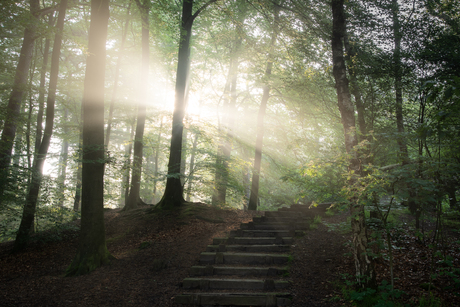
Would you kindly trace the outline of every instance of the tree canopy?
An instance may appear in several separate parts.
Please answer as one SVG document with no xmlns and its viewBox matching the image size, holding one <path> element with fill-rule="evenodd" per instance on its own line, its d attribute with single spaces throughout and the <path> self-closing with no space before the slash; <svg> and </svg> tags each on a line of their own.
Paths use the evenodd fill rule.
<svg viewBox="0 0 460 307">
<path fill-rule="evenodd" d="M 13 239 L 30 190 L 40 177 L 36 207 L 26 229 L 41 230 L 79 215 L 82 186 L 91 187 L 91 171 L 98 171 L 102 207 L 113 208 L 126 206 L 126 210 L 149 204 L 170 210 L 186 202 L 201 202 L 240 209 L 271 210 L 294 203 L 329 202 L 342 205 L 357 202 L 367 207 L 381 198 L 389 197 L 410 208 L 416 217 L 433 209 L 458 210 L 460 160 L 458 139 L 460 132 L 459 2 L 455 0 L 399 1 L 345 1 L 339 30 L 329 1 L 257 0 L 110 1 L 103 67 L 97 69 L 100 83 L 98 141 L 85 147 L 91 133 L 85 124 L 92 112 L 84 93 L 91 84 L 89 77 L 91 57 L 91 1 L 69 1 L 62 27 L 55 24 L 61 14 L 57 12 L 67 1 L 3 0 L 0 15 L 0 130 L 0 205 L 1 241 Z M 53 86 L 53 74 L 56 47 L 60 49 L 57 77 Z M 48 152 L 39 149 L 43 134 L 50 136 Z M 45 161 L 42 169 L 35 168 L 33 161 L 41 157 Z M 44 105 L 44 98 L 52 95 L 56 104 Z M 344 87 L 349 88 L 346 105 L 341 99 Z M 343 52 L 343 65 L 336 62 L 337 51 Z"/>
</svg>

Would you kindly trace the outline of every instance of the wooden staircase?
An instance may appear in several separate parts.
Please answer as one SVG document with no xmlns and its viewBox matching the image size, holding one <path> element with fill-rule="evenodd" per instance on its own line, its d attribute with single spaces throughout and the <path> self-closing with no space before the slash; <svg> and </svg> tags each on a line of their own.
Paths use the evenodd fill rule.
<svg viewBox="0 0 460 307">
<path fill-rule="evenodd" d="M 305 231 L 309 229 L 310 223 L 315 215 L 323 213 L 323 209 L 310 209 L 305 205 L 294 205 L 289 208 L 282 208 L 277 211 L 265 212 L 264 216 L 254 217 L 252 222 L 242 224 L 238 230 L 232 231 L 227 238 L 213 238 L 213 244 L 208 246 L 206 251 L 200 254 L 200 265 L 191 267 L 190 277 L 183 280 L 182 286 L 184 290 L 183 294 L 175 297 L 175 303 L 193 306 L 263 306 L 270 307 L 291 305 L 290 293 L 286 290 L 289 288 L 288 269 L 290 260 L 289 249 L 293 243 L 295 236 L 303 235 Z"/>
</svg>

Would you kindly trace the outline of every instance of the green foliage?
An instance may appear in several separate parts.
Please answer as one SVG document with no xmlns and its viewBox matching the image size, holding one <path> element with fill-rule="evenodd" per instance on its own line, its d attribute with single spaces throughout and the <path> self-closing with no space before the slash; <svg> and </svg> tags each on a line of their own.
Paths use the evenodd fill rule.
<svg viewBox="0 0 460 307">
<path fill-rule="evenodd" d="M 325 161 L 318 159 L 314 161 L 311 161 L 299 169 L 281 178 L 284 180 L 305 188 L 299 193 L 298 198 L 308 201 L 315 200 L 316 202 L 331 201 L 340 201 L 345 200 L 341 190 L 345 183 L 345 179 L 343 175 L 346 171 L 346 162 L 343 158 L 345 157 L 338 156 L 333 161 Z"/>
<path fill-rule="evenodd" d="M 345 222 L 333 223 L 328 222 L 324 221 L 322 223 L 328 227 L 328 231 L 330 232 L 331 231 L 337 232 L 341 234 L 349 234 L 351 231 L 351 217 L 348 217 L 346 221 Z"/>
<path fill-rule="evenodd" d="M 313 223 L 316 224 L 320 224 L 322 222 L 322 218 L 321 215 L 316 215 L 314 218 Z"/>
<path fill-rule="evenodd" d="M 64 235 L 69 231 L 71 232 L 80 229 L 70 222 L 80 218 L 80 213 L 64 207 L 50 206 L 39 206 L 37 209 L 34 224 L 34 232 L 39 233 L 38 240 L 47 241 L 52 241 L 61 240 L 63 235 Z M 0 219 L 1 230 L 0 235 L 0 242 L 4 242 L 14 240 L 16 236 L 16 232 L 19 227 L 22 215 L 22 208 L 13 206 L 3 210 Z"/>
<path fill-rule="evenodd" d="M 439 307 L 443 306 L 443 304 L 441 300 L 433 295 L 431 292 L 427 297 L 425 296 L 424 296 L 419 299 L 418 306 L 421 307 Z"/>
<path fill-rule="evenodd" d="M 453 262 L 453 257 L 449 255 L 444 259 L 442 260 L 437 264 L 443 266 L 439 268 L 439 272 L 436 274 L 434 274 L 433 278 L 436 278 L 441 276 L 445 276 L 449 278 L 451 282 L 451 284 L 446 290 L 453 292 L 456 296 L 460 297 L 460 268 L 458 268 L 454 267 Z"/>
<path fill-rule="evenodd" d="M 387 281 L 383 280 L 377 289 L 365 288 L 367 289 L 356 289 L 357 283 L 352 276 L 346 274 L 341 277 L 345 280 L 345 284 L 342 288 L 342 293 L 345 299 L 351 302 L 353 306 L 366 307 L 387 307 L 404 306 L 404 304 L 398 303 L 397 300 L 401 298 L 406 293 L 403 291 L 397 289 L 393 289 L 391 285 Z"/>
</svg>

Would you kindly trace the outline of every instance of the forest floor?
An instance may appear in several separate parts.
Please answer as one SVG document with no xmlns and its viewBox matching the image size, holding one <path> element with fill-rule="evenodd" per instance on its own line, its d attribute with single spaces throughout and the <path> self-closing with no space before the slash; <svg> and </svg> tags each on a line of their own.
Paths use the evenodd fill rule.
<svg viewBox="0 0 460 307">
<path fill-rule="evenodd" d="M 147 214 L 148 207 L 123 213 L 118 209 L 105 211 L 105 221 L 108 250 L 117 258 L 111 264 L 99 268 L 87 275 L 76 277 L 64 277 L 64 273 L 75 255 L 78 241 L 78 222 L 67 230 L 58 232 L 52 231 L 36 235 L 25 251 L 14 255 L 10 254 L 12 242 L 0 244 L 0 306 L 175 306 L 173 298 L 182 292 L 180 285 L 192 265 L 198 264 L 200 253 L 204 251 L 213 238 L 226 236 L 231 230 L 239 228 L 241 222 L 250 222 L 253 216 L 264 214 L 237 210 L 214 209 L 204 204 L 186 208 L 180 213 Z M 353 303 L 343 297 L 344 283 L 343 276 L 353 274 L 354 268 L 349 246 L 351 236 L 339 227 L 346 224 L 347 214 L 327 216 L 304 236 L 297 239 L 290 249 L 294 259 L 290 266 L 291 292 L 293 296 L 293 306 L 349 306 Z M 395 287 L 406 292 L 404 301 L 418 306 L 428 292 L 422 287 L 422 283 L 429 281 L 429 252 L 408 233 L 404 233 L 404 249 L 395 250 L 395 275 L 399 278 Z M 431 290 L 436 298 L 442 298 L 448 306 L 454 306 L 457 299 L 452 292 L 443 290 L 450 280 L 441 279 L 438 284 L 435 280 Z M 388 261 L 381 260 L 377 265 L 377 280 L 389 279 Z M 459 267 L 458 258 L 453 263 L 454 267 Z M 459 246 L 454 244 L 453 249 L 459 253 Z"/>
</svg>

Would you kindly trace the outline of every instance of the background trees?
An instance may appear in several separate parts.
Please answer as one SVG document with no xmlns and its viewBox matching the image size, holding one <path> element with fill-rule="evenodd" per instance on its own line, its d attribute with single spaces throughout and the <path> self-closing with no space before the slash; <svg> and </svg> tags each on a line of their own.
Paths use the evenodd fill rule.
<svg viewBox="0 0 460 307">
<path fill-rule="evenodd" d="M 349 106 L 357 109 L 349 114 L 349 123 L 344 134 L 343 114 L 337 106 L 337 81 L 345 80 L 334 75 L 330 2 L 322 1 L 157 1 L 153 2 L 118 0 L 110 8 L 106 48 L 106 66 L 96 69 L 105 73 L 103 116 L 97 122 L 106 129 L 104 158 L 104 182 L 99 193 L 105 207 L 123 207 L 131 189 L 133 208 L 142 200 L 168 207 L 196 201 L 243 209 L 248 203 L 255 184 L 250 209 L 268 210 L 296 202 L 322 201 L 342 203 L 351 196 L 365 201 L 363 211 L 372 201 L 388 195 L 400 203 L 408 203 L 419 221 L 435 207 L 443 210 L 458 209 L 459 172 L 458 141 L 458 45 L 458 1 L 349 1 L 344 8 L 347 31 L 343 33 L 346 67 L 342 67 L 342 75 L 350 80 Z M 32 162 L 43 134 L 43 123 L 53 118 L 44 113 L 43 101 L 51 78 L 48 57 L 54 50 L 58 3 L 30 1 L 4 1 L 1 16 L 0 117 L 2 133 L 0 169 L 4 172 L 0 181 L 2 241 L 14 238 L 26 197 L 34 183 Z M 54 130 L 45 164 L 32 231 L 58 225 L 78 215 L 81 181 L 81 165 L 87 163 L 79 136 L 83 130 L 82 104 L 89 51 L 90 8 L 86 2 L 78 2 L 68 8 L 62 35 L 61 62 L 56 86 Z M 352 192 L 348 187 L 347 170 L 352 163 L 361 188 Z M 258 115 L 267 98 L 264 109 L 263 149 L 256 137 L 261 131 Z M 385 174 L 385 184 L 371 185 L 377 174 Z M 95 163 L 91 173 L 103 163 Z M 351 164 L 347 154 L 354 154 Z"/>
</svg>

